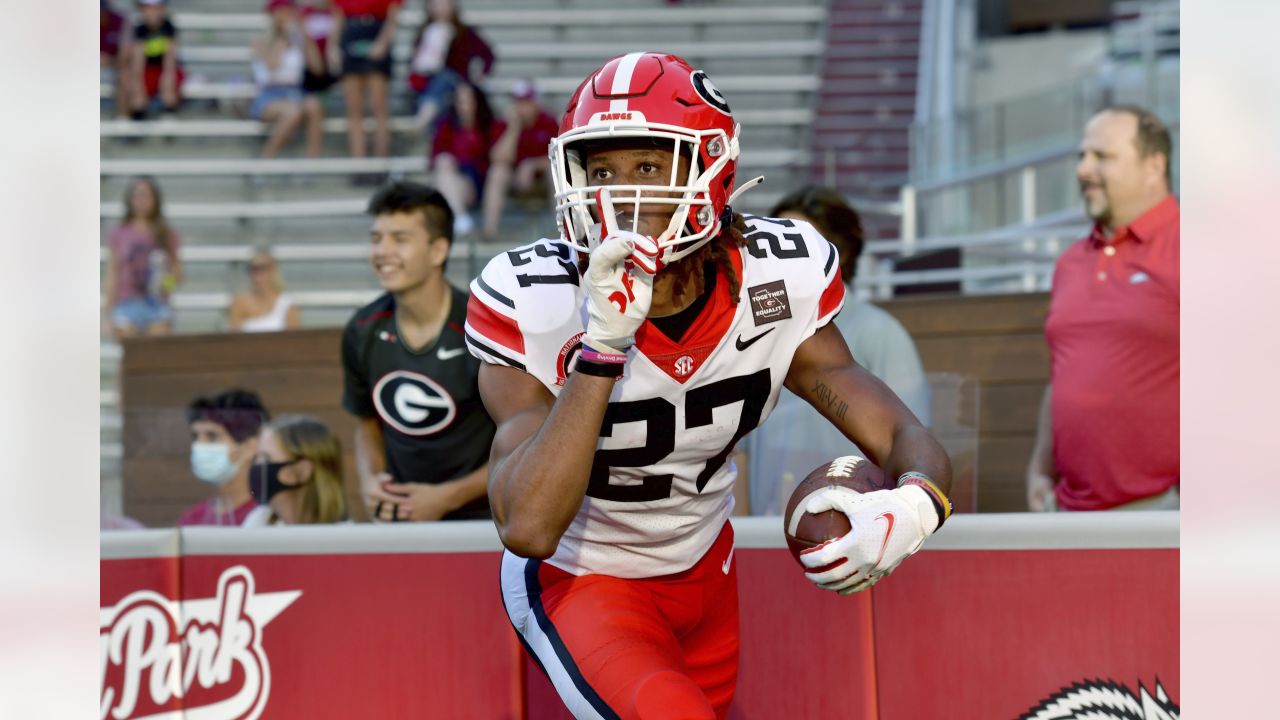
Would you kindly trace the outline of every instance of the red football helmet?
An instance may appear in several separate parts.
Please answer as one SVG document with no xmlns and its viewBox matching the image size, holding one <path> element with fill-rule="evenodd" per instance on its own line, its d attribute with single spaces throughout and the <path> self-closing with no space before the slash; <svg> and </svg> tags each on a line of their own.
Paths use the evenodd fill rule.
<svg viewBox="0 0 1280 720">
<path fill-rule="evenodd" d="M 633 227 L 643 203 L 676 207 L 667 228 L 656 238 L 662 264 L 669 264 L 687 255 L 720 233 L 722 215 L 733 193 L 740 128 L 723 96 L 702 71 L 693 68 L 677 55 L 640 51 L 611 59 L 584 81 L 570 99 L 557 136 L 550 144 L 551 172 L 563 240 L 588 253 L 602 240 L 597 208 L 599 190 L 607 186 L 615 205 L 633 208 Z M 594 142 L 627 138 L 649 138 L 660 148 L 670 147 L 676 155 L 668 185 L 589 185 L 584 149 Z M 688 170 L 686 183 L 677 182 L 682 162 Z"/>
</svg>

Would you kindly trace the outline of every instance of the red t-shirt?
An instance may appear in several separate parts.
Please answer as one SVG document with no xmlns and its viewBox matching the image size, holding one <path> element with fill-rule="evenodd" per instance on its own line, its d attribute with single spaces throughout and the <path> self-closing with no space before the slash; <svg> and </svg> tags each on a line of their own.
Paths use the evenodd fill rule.
<svg viewBox="0 0 1280 720">
<path fill-rule="evenodd" d="M 548 113 L 543 111 L 531 125 L 525 126 L 522 130 L 518 140 L 516 163 L 531 158 L 548 156 L 548 146 L 551 140 L 558 135 L 559 126 L 556 120 Z"/>
<path fill-rule="evenodd" d="M 347 17 L 353 17 L 369 15 L 379 19 L 385 19 L 392 5 L 401 5 L 403 0 L 334 0 L 333 6 L 339 9 Z"/>
<path fill-rule="evenodd" d="M 482 174 L 486 173 L 490 163 L 490 152 L 493 145 L 501 135 L 504 125 L 501 121 L 494 121 L 487 136 L 479 127 L 464 128 L 446 119 L 438 126 L 433 140 L 431 157 L 434 158 L 443 153 L 453 155 L 461 166 L 472 168 Z"/>
<path fill-rule="evenodd" d="M 250 500 L 235 508 L 229 516 L 224 510 L 220 511 L 220 505 L 218 497 L 211 497 L 184 511 L 177 524 L 178 527 L 198 525 L 233 526 L 241 526 L 245 519 L 258 505 L 254 500 Z"/>
<path fill-rule="evenodd" d="M 1071 510 L 1097 510 L 1160 493 L 1180 482 L 1179 449 L 1180 308 L 1179 207 L 1171 195 L 1107 241 L 1097 227 L 1089 237 L 1067 248 L 1057 263 L 1045 333 L 1051 355 L 1053 453 L 1061 478 L 1055 490 L 1059 506 Z"/>
</svg>

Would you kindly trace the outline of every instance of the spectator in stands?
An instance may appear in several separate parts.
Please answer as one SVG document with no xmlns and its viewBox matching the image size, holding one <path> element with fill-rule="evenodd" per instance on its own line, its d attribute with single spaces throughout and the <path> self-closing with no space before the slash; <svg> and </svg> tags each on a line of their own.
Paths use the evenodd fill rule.
<svg viewBox="0 0 1280 720">
<path fill-rule="evenodd" d="M 134 119 L 144 119 L 153 100 L 158 99 L 166 116 L 171 116 L 178 111 L 181 100 L 181 87 L 184 75 L 178 56 L 178 31 L 170 19 L 165 0 L 137 0 L 141 20 L 134 26 L 131 51 L 129 88 L 132 94 L 131 114 Z"/>
<path fill-rule="evenodd" d="M 130 98 L 127 82 L 129 78 L 129 67 L 128 60 L 131 47 L 128 22 L 124 15 L 115 11 L 108 0 L 101 0 L 100 9 L 100 83 L 113 86 L 113 98 L 116 115 L 125 116 L 129 113 Z"/>
<path fill-rule="evenodd" d="M 250 491 L 249 471 L 258 450 L 258 433 L 269 416 L 259 397 L 251 391 L 232 389 L 209 398 L 199 397 L 188 407 L 187 418 L 192 437 L 190 461 L 193 474 L 200 480 L 215 488 L 214 495 L 183 512 L 178 526 L 209 525 L 240 526 L 257 505 Z"/>
<path fill-rule="evenodd" d="M 364 104 L 367 98 L 375 121 L 374 154 L 382 158 L 389 154 L 389 95 L 388 84 L 392 63 L 391 48 L 395 35 L 401 0 L 334 0 L 335 34 L 340 43 L 328 45 L 329 65 L 334 72 L 341 75 L 348 123 L 348 143 L 351 156 L 359 158 L 366 157 L 364 127 Z"/>
<path fill-rule="evenodd" d="M 339 440 L 323 422 L 313 416 L 291 415 L 276 419 L 264 426 L 259 438 L 258 454 L 249 473 L 250 490 L 258 505 L 243 522 L 244 527 L 336 523 L 346 521 L 342 456 Z"/>
<path fill-rule="evenodd" d="M 418 98 L 417 122 L 422 129 L 432 127 L 439 114 L 447 111 L 452 107 L 454 93 L 459 83 L 466 82 L 479 87 L 492 70 L 495 58 L 492 50 L 476 30 L 462 21 L 455 0 L 427 0 L 427 17 L 418 32 L 414 45 L 415 49 L 410 64 L 409 83 Z"/>
<path fill-rule="evenodd" d="M 1180 507 L 1179 422 L 1180 209 L 1171 192 L 1171 138 L 1167 127 L 1151 112 L 1135 106 L 1114 106 L 1097 113 L 1085 127 L 1076 172 L 1086 211 L 1094 222 L 1090 235 L 1066 249 L 1057 262 L 1045 332 L 1051 358 L 1051 379 L 1041 402 L 1038 433 L 1027 471 L 1027 498 L 1031 510 L 1171 509 Z"/>
<path fill-rule="evenodd" d="M 464 235 L 474 230 L 474 221 L 470 213 L 482 195 L 490 163 L 490 153 L 501 132 L 501 126 L 494 121 L 491 109 L 483 90 L 463 82 L 456 88 L 454 106 L 440 123 L 432 143 L 431 160 L 436 186 L 448 200 L 455 218 L 454 235 Z"/>
<path fill-rule="evenodd" d="M 316 98 L 304 95 L 302 86 L 306 69 L 306 43 L 294 0 L 268 0 L 265 8 L 270 18 L 269 32 L 254 39 L 252 69 L 258 92 L 251 109 L 251 116 L 272 126 L 270 134 L 262 152 L 262 158 L 275 158 L 305 120 L 307 157 L 319 157 L 321 149 L 323 114 L 320 103 Z"/>
<path fill-rule="evenodd" d="M 254 253 L 247 266 L 249 285 L 248 289 L 235 295 L 232 299 L 228 311 L 229 326 L 232 331 L 249 332 L 272 332 L 299 328 L 301 323 L 299 310 L 289 295 L 284 292 L 284 285 L 278 264 L 268 250 L 260 249 Z"/>
<path fill-rule="evenodd" d="M 859 215 L 840 194 L 828 188 L 811 186 L 796 191 L 780 199 L 769 215 L 812 224 L 838 251 L 841 277 L 846 286 L 844 309 L 834 321 L 856 361 L 885 383 L 926 427 L 930 424 L 931 392 L 919 355 L 909 334 L 891 314 L 858 298 L 852 287 L 865 239 Z M 781 515 L 792 489 L 814 469 L 842 454 L 864 454 L 811 406 L 792 393 L 783 393 L 768 419 L 751 440 L 749 483 L 751 514 Z"/>
<path fill-rule="evenodd" d="M 169 225 L 164 216 L 161 192 L 153 179 L 144 177 L 133 180 L 125 194 L 125 218 L 108 236 L 108 262 L 104 284 L 104 293 L 110 307 L 110 325 L 116 338 L 144 335 L 164 335 L 172 331 L 173 317 L 170 296 L 182 280 L 183 270 L 179 255 L 180 237 Z"/>
<path fill-rule="evenodd" d="M 300 10 L 306 60 L 306 69 L 303 80 L 303 90 L 308 101 L 313 101 L 322 109 L 321 100 L 325 92 L 337 82 L 337 75 L 330 70 L 328 63 L 328 43 L 334 29 L 334 15 L 328 0 L 313 0 L 302 3 Z"/>
<path fill-rule="evenodd" d="M 369 212 L 374 218 L 371 231 L 370 264 L 386 293 L 355 313 L 343 335 L 342 352 L 345 380 L 343 406 L 359 419 L 355 440 L 356 458 L 362 493 L 371 517 L 383 521 L 488 518 L 487 463 L 495 428 L 481 401 L 477 383 L 480 361 L 466 350 L 464 338 L 468 293 L 451 286 L 443 274 L 452 241 L 453 217 L 448 203 L 438 191 L 412 182 L 397 182 L 380 189 L 370 201 Z"/>
<path fill-rule="evenodd" d="M 548 144 L 558 133 L 558 121 L 539 104 L 535 85 L 531 79 L 520 79 L 513 85 L 512 98 L 501 133 L 490 154 L 491 164 L 484 184 L 483 207 L 484 217 L 483 236 L 486 241 L 497 241 L 502 213 L 510 189 L 522 195 L 537 194 L 542 197 L 549 194 L 549 167 Z"/>
</svg>

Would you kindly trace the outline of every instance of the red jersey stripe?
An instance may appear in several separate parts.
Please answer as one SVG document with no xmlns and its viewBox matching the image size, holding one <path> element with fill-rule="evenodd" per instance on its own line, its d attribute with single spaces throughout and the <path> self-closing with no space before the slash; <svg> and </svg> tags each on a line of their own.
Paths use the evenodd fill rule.
<svg viewBox="0 0 1280 720">
<path fill-rule="evenodd" d="M 468 302 L 467 317 L 467 322 L 483 336 L 508 349 L 523 355 L 525 350 L 523 336 L 519 329 L 515 320 L 499 313 L 490 308 L 472 294 Z"/>
<path fill-rule="evenodd" d="M 827 288 L 824 291 L 820 299 L 818 316 L 819 320 L 827 317 L 833 312 L 842 306 L 845 293 L 845 287 L 839 272 L 836 272 Z"/>
</svg>

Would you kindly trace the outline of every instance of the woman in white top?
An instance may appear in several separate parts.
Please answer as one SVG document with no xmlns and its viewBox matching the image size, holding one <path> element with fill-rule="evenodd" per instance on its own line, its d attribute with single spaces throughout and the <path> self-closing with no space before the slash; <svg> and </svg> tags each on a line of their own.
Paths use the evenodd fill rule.
<svg viewBox="0 0 1280 720">
<path fill-rule="evenodd" d="M 284 525 L 337 523 L 346 520 L 341 448 L 338 439 L 323 422 L 310 416 L 291 415 L 278 418 L 264 426 L 259 437 L 259 454 L 250 470 L 250 490 L 260 504 L 245 519 L 241 526 L 256 527 L 279 524 Z"/>
<path fill-rule="evenodd" d="M 232 299 L 229 309 L 229 326 L 231 331 L 248 332 L 272 332 L 301 327 L 300 313 L 290 297 L 283 291 L 283 282 L 278 265 L 273 257 L 266 249 L 256 251 L 247 266 L 250 284 L 247 290 L 236 294 Z"/>
<path fill-rule="evenodd" d="M 262 154 L 263 159 L 276 157 L 304 120 L 307 124 L 307 157 L 318 157 L 321 151 L 323 111 L 317 96 L 303 94 L 303 80 L 307 65 L 307 49 L 294 0 L 268 0 L 266 10 L 272 19 L 269 33 L 254 39 L 252 69 L 258 92 L 251 109 L 251 116 L 273 126 Z"/>
</svg>

